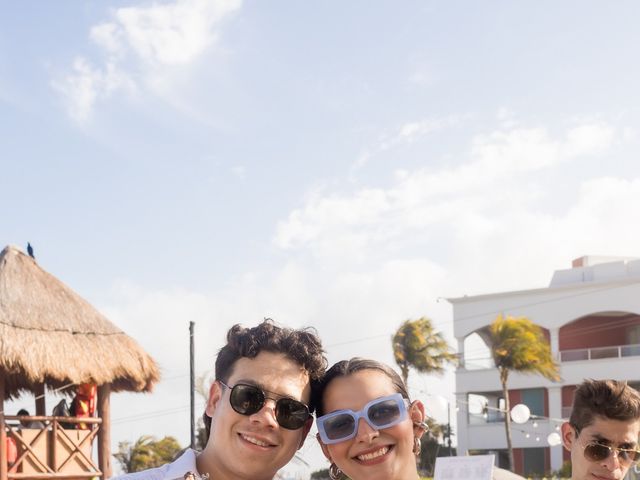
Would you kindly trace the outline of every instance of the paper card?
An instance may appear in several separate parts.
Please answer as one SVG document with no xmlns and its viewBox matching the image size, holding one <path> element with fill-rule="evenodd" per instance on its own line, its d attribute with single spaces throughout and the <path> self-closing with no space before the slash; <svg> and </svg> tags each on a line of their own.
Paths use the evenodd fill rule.
<svg viewBox="0 0 640 480">
<path fill-rule="evenodd" d="M 472 456 L 437 457 L 436 460 L 434 475 L 434 480 L 492 480 L 492 475 L 495 455 L 474 455 Z"/>
</svg>

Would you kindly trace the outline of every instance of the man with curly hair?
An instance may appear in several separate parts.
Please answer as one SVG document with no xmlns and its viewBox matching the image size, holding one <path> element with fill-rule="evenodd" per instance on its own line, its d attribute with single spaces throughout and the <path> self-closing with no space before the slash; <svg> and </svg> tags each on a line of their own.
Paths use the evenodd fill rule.
<svg viewBox="0 0 640 480">
<path fill-rule="evenodd" d="M 572 480 L 618 480 L 624 478 L 630 467 L 640 459 L 640 453 L 638 449 L 638 437 L 640 433 L 640 393 L 628 385 L 625 381 L 607 380 L 585 380 L 575 391 L 572 411 L 569 421 L 562 425 L 562 438 L 564 446 L 571 454 Z"/>
<path fill-rule="evenodd" d="M 312 425 L 311 383 L 320 379 L 326 369 L 327 363 L 321 343 L 314 331 L 307 329 L 296 330 L 280 327 L 268 319 L 256 327 L 246 328 L 236 325 L 228 331 L 226 345 L 219 351 L 215 364 L 215 380 L 211 386 L 204 417 L 208 440 L 204 450 L 199 453 L 188 450 L 174 462 L 161 467 L 124 476 L 122 480 L 170 480 L 192 477 L 207 477 L 211 480 L 272 480 L 279 469 L 291 460 L 297 450 L 301 448 Z"/>
</svg>

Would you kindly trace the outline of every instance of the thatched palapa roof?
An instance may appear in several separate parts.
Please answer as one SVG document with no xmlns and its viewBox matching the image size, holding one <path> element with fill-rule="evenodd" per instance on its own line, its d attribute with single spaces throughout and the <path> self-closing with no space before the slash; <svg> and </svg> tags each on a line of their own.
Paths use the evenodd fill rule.
<svg viewBox="0 0 640 480">
<path fill-rule="evenodd" d="M 159 378 L 159 370 L 157 364 L 139 345 L 66 285 L 44 270 L 31 258 L 15 247 L 7 246 L 0 254 L 0 375 L 4 375 L 6 398 L 17 397 L 21 391 L 35 391 L 36 386 L 43 383 L 50 388 L 58 388 L 71 383 L 94 383 L 100 385 L 110 383 L 112 391 L 150 391 Z"/>
</svg>

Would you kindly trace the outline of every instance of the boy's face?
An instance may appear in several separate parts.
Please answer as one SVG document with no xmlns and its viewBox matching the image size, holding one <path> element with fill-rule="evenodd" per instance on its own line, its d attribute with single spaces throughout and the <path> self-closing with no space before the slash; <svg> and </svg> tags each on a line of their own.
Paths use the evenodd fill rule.
<svg viewBox="0 0 640 480">
<path fill-rule="evenodd" d="M 638 450 L 638 438 L 640 431 L 640 420 L 619 421 L 596 415 L 594 422 L 577 433 L 569 423 L 562 424 L 562 438 L 565 448 L 571 452 L 572 474 L 572 480 L 619 480 L 623 478 L 633 463 L 623 457 L 627 456 L 616 449 Z M 598 448 L 598 450 L 608 455 L 599 461 L 589 458 L 590 449 L 588 445 L 595 444 L 611 447 L 613 450 Z"/>
<path fill-rule="evenodd" d="M 248 416 L 239 414 L 232 408 L 229 398 L 231 388 L 238 383 L 254 385 L 265 391 L 272 392 L 267 395 L 274 398 L 288 397 L 308 405 L 310 397 L 310 383 L 308 374 L 297 364 L 282 354 L 263 351 L 254 358 L 240 358 L 235 363 L 231 374 L 226 383 L 230 388 L 226 388 L 216 381 L 212 386 L 206 412 L 212 418 L 211 432 L 207 446 L 203 455 L 209 455 L 208 461 L 215 465 L 221 477 L 226 478 L 255 480 L 262 479 L 272 479 L 276 472 L 292 459 L 297 449 L 301 447 L 312 424 L 311 417 L 302 428 L 294 430 L 285 429 L 278 424 L 275 417 L 275 400 L 269 397 L 260 411 Z"/>
</svg>

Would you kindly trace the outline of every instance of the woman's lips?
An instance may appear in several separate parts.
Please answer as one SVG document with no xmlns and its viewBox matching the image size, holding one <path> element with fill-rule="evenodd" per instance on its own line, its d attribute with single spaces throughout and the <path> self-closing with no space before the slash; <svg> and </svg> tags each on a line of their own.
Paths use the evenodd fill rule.
<svg viewBox="0 0 640 480">
<path fill-rule="evenodd" d="M 354 457 L 359 463 L 366 464 L 376 464 L 381 462 L 385 460 L 388 453 L 392 450 L 393 446 L 389 445 L 383 445 L 378 447 L 370 449 L 360 453 Z"/>
</svg>

